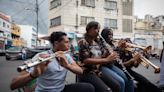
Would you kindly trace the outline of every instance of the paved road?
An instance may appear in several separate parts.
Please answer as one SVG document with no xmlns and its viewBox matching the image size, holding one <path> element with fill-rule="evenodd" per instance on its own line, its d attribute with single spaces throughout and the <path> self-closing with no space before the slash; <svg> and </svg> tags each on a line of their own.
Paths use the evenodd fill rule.
<svg viewBox="0 0 164 92">
<path fill-rule="evenodd" d="M 18 92 L 16 91 L 11 91 L 9 88 L 10 83 L 12 78 L 18 74 L 16 70 L 16 66 L 20 65 L 22 62 L 23 61 L 6 61 L 6 59 L 4 57 L 0 56 L 0 92 Z"/>
<path fill-rule="evenodd" d="M 23 61 L 19 60 L 15 61 L 6 61 L 5 57 L 4 56 L 0 56 L 0 75 L 1 73 L 0 78 L 0 92 L 18 92 L 15 90 L 16 91 L 11 91 L 9 87 L 11 81 L 13 77 L 17 75 L 18 74 L 16 70 L 16 68 L 17 66 L 22 64 Z M 141 65 L 140 64 L 139 68 L 138 68 L 134 70 L 142 74 L 146 77 L 153 83 L 155 84 L 159 79 L 159 74 L 154 74 L 153 72 L 153 68 L 150 67 L 150 69 L 146 69 Z M 68 83 L 76 82 L 75 81 L 75 77 L 72 73 L 68 73 L 67 82 Z M 160 62 L 159 64 L 159 60 L 155 59 L 151 59 L 153 63 L 154 63 L 159 66 Z"/>
<path fill-rule="evenodd" d="M 159 74 L 155 74 L 154 71 L 154 69 L 150 66 L 147 70 L 144 66 L 143 68 L 143 65 L 140 65 L 138 68 L 134 68 L 135 71 L 141 74 L 147 78 L 149 80 L 156 85 L 157 85 L 157 81 L 159 81 Z M 159 59 L 150 58 L 150 61 L 154 64 L 160 67 L 160 64 Z"/>
</svg>

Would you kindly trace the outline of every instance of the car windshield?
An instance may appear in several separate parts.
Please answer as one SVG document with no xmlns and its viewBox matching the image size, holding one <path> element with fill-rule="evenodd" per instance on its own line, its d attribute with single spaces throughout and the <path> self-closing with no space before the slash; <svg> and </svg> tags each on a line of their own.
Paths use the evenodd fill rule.
<svg viewBox="0 0 164 92">
<path fill-rule="evenodd" d="M 7 49 L 9 51 L 21 51 L 21 47 L 9 47 L 11 48 Z"/>
</svg>

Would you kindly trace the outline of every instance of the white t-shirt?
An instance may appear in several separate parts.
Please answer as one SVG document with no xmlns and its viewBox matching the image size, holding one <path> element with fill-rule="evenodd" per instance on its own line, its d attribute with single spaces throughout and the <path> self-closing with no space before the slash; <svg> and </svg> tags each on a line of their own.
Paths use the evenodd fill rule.
<svg viewBox="0 0 164 92">
<path fill-rule="evenodd" d="M 37 78 L 37 86 L 35 90 L 35 92 L 60 92 L 64 89 L 66 76 L 68 70 L 61 66 L 56 59 L 56 58 L 52 59 L 51 58 L 51 62 L 48 64 L 47 68 L 43 74 Z M 72 57 L 68 54 L 65 54 L 66 57 L 68 62 L 71 64 L 73 61 Z M 41 52 L 44 53 L 49 54 L 53 53 L 52 50 L 48 50 L 50 51 Z M 36 59 L 37 58 L 39 54 L 38 54 L 32 59 Z"/>
</svg>

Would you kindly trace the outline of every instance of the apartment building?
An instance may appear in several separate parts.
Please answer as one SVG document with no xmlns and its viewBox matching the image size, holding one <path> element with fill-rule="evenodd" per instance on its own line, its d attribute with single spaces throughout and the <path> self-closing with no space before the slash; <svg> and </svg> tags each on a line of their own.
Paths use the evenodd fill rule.
<svg viewBox="0 0 164 92">
<path fill-rule="evenodd" d="M 152 17 L 152 15 L 145 15 L 145 19 L 137 19 L 137 21 L 135 23 L 134 38 L 134 42 L 137 44 L 145 46 L 151 45 L 155 51 L 156 50 L 158 50 L 156 49 L 161 50 L 163 47 L 162 43 L 163 41 L 163 32 L 162 21 L 161 23 L 158 19 L 158 17 Z"/>
<path fill-rule="evenodd" d="M 164 25 L 164 15 L 161 15 L 154 18 L 154 19 L 162 24 L 163 27 Z"/>
<path fill-rule="evenodd" d="M 11 26 L 11 30 L 12 42 L 12 46 L 23 46 L 23 42 L 20 37 L 21 35 L 21 31 L 19 26 L 14 23 L 12 23 Z"/>
<path fill-rule="evenodd" d="M 5 48 L 9 48 L 7 47 L 11 46 L 12 42 L 11 35 L 11 29 L 10 31 L 11 25 L 11 20 L 10 16 L 7 15 L 1 12 L 0 13 L 0 53 L 4 53 L 5 52 Z"/>
<path fill-rule="evenodd" d="M 30 25 L 19 25 L 21 32 L 21 34 L 20 39 L 21 37 L 23 41 L 26 41 L 22 43 L 24 44 L 24 46 L 31 48 L 35 47 L 37 43 L 36 44 L 37 38 L 37 33 L 36 28 Z"/>
<path fill-rule="evenodd" d="M 76 34 L 76 36 L 81 37 L 85 32 L 85 28 L 87 23 L 91 21 L 97 21 L 99 22 L 101 26 L 101 31 L 104 27 L 108 27 L 113 29 L 114 31 L 114 38 L 131 38 L 133 35 L 133 31 L 134 27 L 133 22 L 133 0 L 49 0 L 49 29 L 48 34 L 50 34 L 55 31 L 63 31 L 68 33 L 69 34 Z"/>
</svg>

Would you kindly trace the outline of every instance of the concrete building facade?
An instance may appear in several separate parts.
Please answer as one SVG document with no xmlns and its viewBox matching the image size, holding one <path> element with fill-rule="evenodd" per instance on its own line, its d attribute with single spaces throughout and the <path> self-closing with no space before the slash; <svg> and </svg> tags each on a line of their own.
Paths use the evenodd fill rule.
<svg viewBox="0 0 164 92">
<path fill-rule="evenodd" d="M 154 50 L 158 50 L 157 49 L 159 50 L 163 48 L 162 41 L 163 43 L 163 33 L 162 29 L 163 31 L 162 23 L 156 20 L 157 19 L 151 16 L 153 15 L 147 15 L 146 14 L 145 19 L 138 19 L 135 23 L 134 38 L 134 42 L 138 44 L 139 45 L 147 46 L 150 45 L 152 46 Z"/>
<path fill-rule="evenodd" d="M 11 20 L 10 16 L 7 15 L 1 12 L 0 13 L 0 52 L 4 52 L 6 48 L 9 48 L 7 47 L 11 46 L 12 42 L 11 35 L 11 29 L 10 31 L 11 25 Z"/>
<path fill-rule="evenodd" d="M 25 47 L 34 48 L 36 46 L 37 32 L 35 27 L 28 25 L 19 25 L 21 32 L 21 36 L 20 36 L 24 42 L 23 43 Z"/>
<path fill-rule="evenodd" d="M 13 23 L 12 22 L 11 29 L 12 42 L 12 46 L 23 46 L 23 42 L 21 38 L 20 39 L 21 33 L 21 32 L 20 28 L 17 24 Z"/>
<path fill-rule="evenodd" d="M 163 27 L 164 25 L 164 15 L 160 15 L 160 16 L 155 17 L 155 20 L 160 22 L 162 25 Z"/>
<path fill-rule="evenodd" d="M 117 38 L 131 38 L 133 35 L 133 31 L 134 27 L 133 22 L 133 0 L 49 0 L 49 29 L 48 34 L 50 34 L 55 31 L 59 31 L 72 32 L 76 33 L 80 38 L 85 32 L 85 28 L 87 23 L 91 21 L 95 21 L 99 22 L 101 26 L 101 31 L 104 27 L 108 27 L 113 29 L 114 31 L 114 37 Z"/>
</svg>

